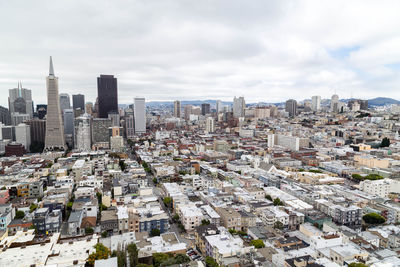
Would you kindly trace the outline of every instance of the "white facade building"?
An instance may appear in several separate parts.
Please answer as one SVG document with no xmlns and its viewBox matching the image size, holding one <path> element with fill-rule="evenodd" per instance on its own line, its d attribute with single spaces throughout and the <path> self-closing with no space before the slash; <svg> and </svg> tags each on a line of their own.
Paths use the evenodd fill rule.
<svg viewBox="0 0 400 267">
<path fill-rule="evenodd" d="M 134 117 L 135 129 L 135 133 L 138 134 L 145 133 L 146 131 L 146 111 L 145 98 L 134 98 Z"/>
<path fill-rule="evenodd" d="M 30 127 L 29 125 L 22 123 L 16 126 L 15 127 L 15 136 L 16 142 L 20 143 L 25 147 L 26 151 L 29 151 L 30 143 L 31 145 Z"/>
<path fill-rule="evenodd" d="M 90 151 L 91 149 L 91 116 L 86 113 L 79 117 L 75 119 L 75 138 L 74 142 L 75 146 L 75 149 L 79 151 Z"/>
<path fill-rule="evenodd" d="M 312 96 L 312 100 L 311 107 L 312 111 L 318 111 L 320 110 L 321 100 L 321 96 Z"/>
</svg>

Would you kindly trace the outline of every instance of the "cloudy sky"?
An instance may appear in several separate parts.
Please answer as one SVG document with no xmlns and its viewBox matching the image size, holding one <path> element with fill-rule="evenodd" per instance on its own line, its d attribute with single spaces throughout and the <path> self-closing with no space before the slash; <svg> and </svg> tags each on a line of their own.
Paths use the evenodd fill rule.
<svg viewBox="0 0 400 267">
<path fill-rule="evenodd" d="M 46 103 L 45 78 L 48 72 L 49 56 L 53 56 L 55 72 L 59 79 L 60 93 L 85 94 L 87 101 L 94 101 L 97 95 L 96 77 L 100 74 L 114 74 L 118 79 L 119 103 L 131 103 L 134 96 L 142 96 L 149 100 L 175 100 L 214 99 L 231 100 L 234 95 L 245 97 L 247 102 L 273 102 L 293 98 L 300 100 L 317 94 L 328 99 L 335 91 L 342 98 L 356 97 L 367 98 L 382 96 L 400 99 L 400 1 L 321 1 L 268 1 L 202 0 L 184 1 L 152 0 L 132 1 L 0 1 L 0 89 L 4 96 L 0 98 L 0 105 L 7 105 L 7 91 L 21 81 L 24 87 L 32 89 L 35 104 Z"/>
</svg>

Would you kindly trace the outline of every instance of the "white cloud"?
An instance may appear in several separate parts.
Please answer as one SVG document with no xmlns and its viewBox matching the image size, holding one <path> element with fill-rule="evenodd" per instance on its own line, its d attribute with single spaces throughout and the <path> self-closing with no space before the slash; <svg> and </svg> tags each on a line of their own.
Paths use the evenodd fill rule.
<svg viewBox="0 0 400 267">
<path fill-rule="evenodd" d="M 94 101 L 97 94 L 96 77 L 100 74 L 114 74 L 118 79 L 119 103 L 131 103 L 133 96 L 143 96 L 151 100 L 196 99 L 218 99 L 230 100 L 236 95 L 244 95 L 247 101 L 280 101 L 290 98 L 305 99 L 317 93 L 327 98 L 336 91 L 342 97 L 356 97 L 367 98 L 377 96 L 400 98 L 398 69 L 390 65 L 399 63 L 400 28 L 399 1 L 251 1 L 247 2 L 227 0 L 223 1 L 70 1 L 62 2 L 38 1 L 9 1 L 0 3 L 0 22 L 3 26 L 0 38 L 0 89 L 5 93 L 21 80 L 24 86 L 32 89 L 35 103 L 46 103 L 45 78 L 48 68 L 48 55 L 54 56 L 55 71 L 60 80 L 60 91 L 72 94 L 84 92 L 88 101 Z M 7 97 L 2 97 L 0 103 L 7 106 Z M 331 52 L 344 53 L 338 57 Z"/>
</svg>

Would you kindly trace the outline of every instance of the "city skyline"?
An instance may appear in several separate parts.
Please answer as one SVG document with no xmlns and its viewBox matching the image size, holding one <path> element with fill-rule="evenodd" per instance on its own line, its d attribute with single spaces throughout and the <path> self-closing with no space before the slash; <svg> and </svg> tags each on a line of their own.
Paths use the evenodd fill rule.
<svg viewBox="0 0 400 267">
<path fill-rule="evenodd" d="M 282 102 L 290 98 L 301 100 L 305 92 L 308 98 L 314 95 L 330 98 L 335 92 L 342 98 L 362 98 L 367 99 L 379 96 L 400 99 L 399 80 L 399 68 L 400 56 L 397 51 L 399 30 L 394 26 L 400 22 L 396 12 L 400 4 L 394 1 L 382 3 L 366 2 L 339 2 L 323 4 L 318 1 L 304 2 L 254 2 L 250 5 L 242 5 L 238 2 L 221 2 L 211 11 L 207 3 L 179 4 L 167 1 L 161 4 L 135 2 L 127 4 L 99 2 L 85 4 L 84 8 L 72 1 L 60 7 L 56 3 L 50 19 L 46 17 L 45 1 L 35 1 L 35 3 L 25 3 L 29 16 L 14 3 L 3 5 L 4 19 L 9 25 L 4 31 L 0 50 L 2 75 L 0 86 L 3 91 L 14 88 L 20 80 L 26 88 L 32 90 L 34 104 L 46 103 L 44 94 L 47 58 L 52 54 L 60 67 L 60 93 L 77 94 L 83 92 L 87 101 L 94 102 L 96 95 L 96 77 L 103 73 L 112 74 L 119 79 L 119 103 L 130 104 L 133 98 L 143 96 L 150 101 L 208 99 L 231 100 L 233 95 L 243 95 L 248 103 L 261 101 L 270 102 Z M 53 33 L 51 38 L 44 37 L 39 31 L 45 28 Z M 67 19 L 67 15 L 72 13 L 86 21 Z M 160 18 L 151 15 L 162 11 L 164 16 Z M 7 106 L 7 99 L 2 99 L 0 105 Z M 12 15 L 18 9 L 19 18 Z M 104 16 L 100 10 L 109 10 Z M 80 28 L 85 23 L 85 29 Z M 54 23 L 48 24 L 49 19 Z"/>
</svg>

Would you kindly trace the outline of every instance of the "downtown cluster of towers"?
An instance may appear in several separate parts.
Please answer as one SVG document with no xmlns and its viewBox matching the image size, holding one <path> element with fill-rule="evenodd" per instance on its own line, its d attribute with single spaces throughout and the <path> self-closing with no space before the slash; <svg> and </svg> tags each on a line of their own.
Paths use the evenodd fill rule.
<svg viewBox="0 0 400 267">
<path fill-rule="evenodd" d="M 119 129 L 121 125 L 120 114 L 121 111 L 118 106 L 118 94 L 117 79 L 112 75 L 101 75 L 97 78 L 98 94 L 95 105 L 89 102 L 85 104 L 85 96 L 80 94 L 73 96 L 73 109 L 71 109 L 69 94 L 59 94 L 59 88 L 58 79 L 55 75 L 52 58 L 50 56 L 50 61 L 49 74 L 46 78 L 47 96 L 47 105 L 37 105 L 36 113 L 33 112 L 33 104 L 31 90 L 22 88 L 22 84 L 19 83 L 17 88 L 9 90 L 9 110 L 0 106 L 0 121 L 5 125 L 14 125 L 9 127 L 25 126 L 31 133 L 32 142 L 43 141 L 45 151 L 65 150 L 68 148 L 77 148 L 80 150 L 90 150 L 92 143 L 92 125 L 96 127 L 94 134 L 96 140 L 104 143 L 109 141 L 109 132 L 122 138 L 122 131 L 109 130 L 108 128 L 114 127 Z M 146 132 L 146 107 L 144 98 L 134 98 L 134 104 L 130 106 L 132 113 L 125 114 L 126 132 L 131 137 L 136 134 L 141 134 Z M 21 142 L 28 151 L 31 140 Z M 89 117 L 89 132 L 85 130 L 86 124 Z M 42 132 L 40 137 L 35 136 L 36 132 Z M 17 138 L 10 138 L 18 142 Z M 44 125 L 38 127 L 37 124 Z"/>
</svg>

